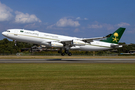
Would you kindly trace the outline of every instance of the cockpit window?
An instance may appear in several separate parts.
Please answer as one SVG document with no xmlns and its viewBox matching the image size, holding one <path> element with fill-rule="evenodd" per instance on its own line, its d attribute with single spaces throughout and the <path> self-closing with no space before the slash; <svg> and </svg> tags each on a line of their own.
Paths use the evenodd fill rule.
<svg viewBox="0 0 135 90">
<path fill-rule="evenodd" d="M 20 32 L 25 32 L 21 30 L 20 30 Z"/>
<path fill-rule="evenodd" d="M 9 30 L 6 32 L 11 32 Z"/>
</svg>

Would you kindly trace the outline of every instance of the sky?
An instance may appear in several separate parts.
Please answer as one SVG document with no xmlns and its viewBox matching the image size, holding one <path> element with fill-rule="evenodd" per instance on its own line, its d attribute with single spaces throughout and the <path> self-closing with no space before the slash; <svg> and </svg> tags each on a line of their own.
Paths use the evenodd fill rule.
<svg viewBox="0 0 135 90">
<path fill-rule="evenodd" d="M 111 33 L 112 33 L 120 27 L 122 27 L 126 28 L 126 30 L 123 35 L 120 41 L 120 42 L 124 42 L 128 44 L 133 43 L 135 43 L 135 32 L 135 0 L 0 0 L 0 33 L 8 29 L 22 29 L 33 30 L 37 30 L 42 32 L 51 33 L 69 36 L 84 38 L 100 37 L 105 36 Z M 0 36 L 0 40 L 4 38 L 5 38 L 1 33 Z"/>
</svg>

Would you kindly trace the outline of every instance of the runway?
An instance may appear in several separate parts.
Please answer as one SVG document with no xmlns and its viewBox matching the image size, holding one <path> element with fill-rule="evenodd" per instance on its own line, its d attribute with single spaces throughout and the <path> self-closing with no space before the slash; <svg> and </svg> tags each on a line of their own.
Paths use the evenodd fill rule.
<svg viewBox="0 0 135 90">
<path fill-rule="evenodd" d="M 0 63 L 135 63 L 135 59 L 0 59 Z"/>
</svg>

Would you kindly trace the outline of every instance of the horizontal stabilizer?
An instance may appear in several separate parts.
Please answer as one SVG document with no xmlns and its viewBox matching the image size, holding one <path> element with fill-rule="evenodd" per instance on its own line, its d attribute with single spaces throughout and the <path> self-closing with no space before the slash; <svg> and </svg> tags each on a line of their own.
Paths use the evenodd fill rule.
<svg viewBox="0 0 135 90">
<path fill-rule="evenodd" d="M 87 42 L 93 42 L 93 40 L 96 40 L 105 38 L 107 37 L 96 37 L 94 38 L 83 38 L 82 41 Z"/>
<path fill-rule="evenodd" d="M 112 48 L 119 48 L 123 47 L 123 45 L 111 45 Z"/>
</svg>

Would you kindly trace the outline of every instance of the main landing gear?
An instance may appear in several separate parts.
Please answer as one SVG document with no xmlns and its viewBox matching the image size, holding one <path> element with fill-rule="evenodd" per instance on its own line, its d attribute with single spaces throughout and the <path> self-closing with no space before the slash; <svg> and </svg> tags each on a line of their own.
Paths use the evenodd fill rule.
<svg viewBox="0 0 135 90">
<path fill-rule="evenodd" d="M 68 54 L 68 56 L 71 56 L 72 54 L 73 53 L 69 52 L 70 51 L 65 49 L 63 53 L 61 48 L 58 52 L 59 54 L 60 52 L 62 56 L 65 56 L 65 54 Z"/>
</svg>

